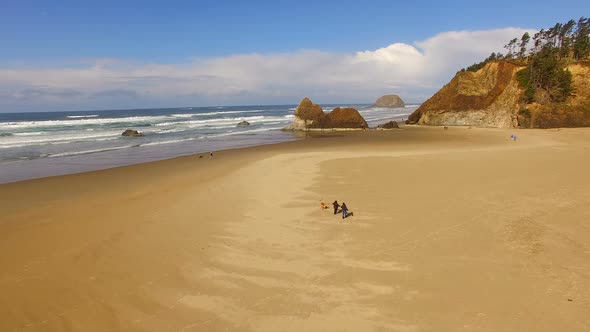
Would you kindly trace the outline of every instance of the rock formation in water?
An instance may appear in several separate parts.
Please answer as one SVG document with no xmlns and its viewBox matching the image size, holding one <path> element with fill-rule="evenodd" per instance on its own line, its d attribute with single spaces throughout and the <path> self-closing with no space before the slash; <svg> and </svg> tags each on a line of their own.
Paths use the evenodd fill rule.
<svg viewBox="0 0 590 332">
<path fill-rule="evenodd" d="M 368 126 L 365 120 L 359 112 L 354 108 L 349 107 L 345 108 L 337 107 L 328 113 L 320 120 L 320 124 L 321 128 L 367 128 Z"/>
<path fill-rule="evenodd" d="M 404 101 L 397 95 L 385 95 L 379 98 L 378 98 L 376 102 L 371 106 L 374 107 L 389 107 L 393 108 L 404 107 L 405 105 Z"/>
<path fill-rule="evenodd" d="M 324 113 L 322 109 L 319 105 L 313 103 L 309 98 L 305 97 L 299 104 L 294 113 L 295 117 L 293 123 L 286 129 L 300 130 L 304 130 L 312 128 L 320 128 L 320 120 L 324 117 Z"/>
<path fill-rule="evenodd" d="M 295 117 L 292 124 L 285 128 L 288 130 L 310 130 L 333 129 L 362 129 L 369 128 L 365 120 L 355 108 L 343 108 L 337 107 L 331 112 L 326 114 L 319 105 L 313 103 L 310 99 L 306 97 L 299 104 L 294 113 Z"/>
<path fill-rule="evenodd" d="M 130 129 L 126 129 L 122 134 L 122 136 L 131 137 L 140 137 L 145 135 L 141 132 L 136 130 Z"/>
<path fill-rule="evenodd" d="M 396 121 L 389 121 L 389 122 L 379 125 L 378 125 L 377 129 L 399 129 L 399 126 Z"/>
</svg>

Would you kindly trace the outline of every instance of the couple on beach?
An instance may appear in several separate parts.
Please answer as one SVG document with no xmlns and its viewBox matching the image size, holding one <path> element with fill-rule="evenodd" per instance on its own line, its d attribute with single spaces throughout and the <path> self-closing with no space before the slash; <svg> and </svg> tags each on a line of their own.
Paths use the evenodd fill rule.
<svg viewBox="0 0 590 332">
<path fill-rule="evenodd" d="M 334 212 L 335 216 L 338 212 L 338 209 L 341 208 L 342 215 L 342 219 L 346 218 L 346 217 L 354 215 L 351 213 L 353 212 L 348 213 L 348 209 L 345 203 L 343 201 L 342 205 L 339 205 L 336 199 L 332 204 L 334 208 Z"/>
</svg>

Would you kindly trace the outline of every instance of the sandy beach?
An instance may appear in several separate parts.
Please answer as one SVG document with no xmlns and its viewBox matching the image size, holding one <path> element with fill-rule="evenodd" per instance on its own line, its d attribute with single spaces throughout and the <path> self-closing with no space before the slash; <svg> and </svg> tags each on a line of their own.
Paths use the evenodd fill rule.
<svg viewBox="0 0 590 332">
<path fill-rule="evenodd" d="M 407 126 L 400 130 L 313 134 L 307 140 L 218 152 L 212 157 L 198 155 L 112 169 L 0 185 L 0 331 L 490 331 L 590 331 L 590 129 L 517 130 L 422 127 Z M 345 203 L 355 215 L 346 219 L 320 208 L 320 200 L 329 204 L 336 199 Z M 514 132 L 519 139 L 509 140 Z"/>
</svg>

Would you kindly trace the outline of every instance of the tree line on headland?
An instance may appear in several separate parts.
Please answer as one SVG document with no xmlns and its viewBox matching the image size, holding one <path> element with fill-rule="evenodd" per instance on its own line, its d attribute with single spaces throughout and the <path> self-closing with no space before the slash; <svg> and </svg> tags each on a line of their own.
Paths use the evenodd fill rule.
<svg viewBox="0 0 590 332">
<path fill-rule="evenodd" d="M 483 61 L 462 69 L 461 72 L 470 71 L 474 72 L 484 67 L 487 63 L 497 60 L 507 60 L 526 67 L 517 73 L 517 79 L 525 91 L 524 98 L 525 103 L 538 102 L 563 102 L 573 92 L 571 74 L 567 68 L 569 64 L 587 59 L 590 54 L 590 19 L 582 17 L 577 21 L 571 20 L 564 24 L 558 23 L 548 29 L 542 29 L 531 37 L 529 33 L 525 32 L 520 39 L 516 38 L 509 41 L 504 47 L 508 51 L 505 55 L 501 53 L 493 53 Z"/>
</svg>

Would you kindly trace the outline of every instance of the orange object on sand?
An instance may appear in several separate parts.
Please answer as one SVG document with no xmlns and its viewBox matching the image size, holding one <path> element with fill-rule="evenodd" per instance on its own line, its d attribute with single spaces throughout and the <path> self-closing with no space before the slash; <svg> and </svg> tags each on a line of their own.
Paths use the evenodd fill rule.
<svg viewBox="0 0 590 332">
<path fill-rule="evenodd" d="M 325 204 L 327 203 L 321 202 L 321 208 L 324 209 L 328 209 L 328 206 Z"/>
</svg>

